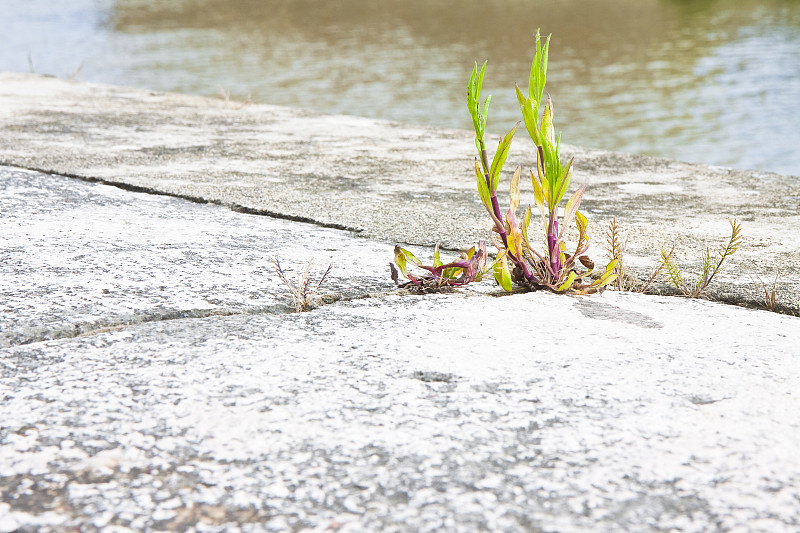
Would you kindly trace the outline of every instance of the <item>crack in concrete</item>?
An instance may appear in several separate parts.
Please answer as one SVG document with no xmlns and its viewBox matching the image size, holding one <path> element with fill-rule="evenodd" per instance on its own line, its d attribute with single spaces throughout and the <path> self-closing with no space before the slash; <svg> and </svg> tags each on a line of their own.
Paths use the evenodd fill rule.
<svg viewBox="0 0 800 533">
<path fill-rule="evenodd" d="M 167 310 L 150 311 L 112 318 L 78 322 L 64 327 L 45 330 L 44 328 L 25 328 L 32 333 L 27 336 L 24 330 L 16 335 L 10 335 L 0 342 L 0 348 L 8 348 L 29 345 L 42 342 L 92 336 L 112 331 L 119 331 L 147 323 L 191 319 L 268 314 L 280 315 L 299 314 L 294 310 L 291 298 L 287 296 L 285 304 L 266 306 L 256 306 L 239 309 L 227 309 L 223 308 L 209 309 Z M 347 302 L 396 295 L 410 294 L 407 290 L 390 291 L 347 296 L 340 294 L 330 294 L 317 297 L 308 312 L 339 302 Z"/>
<path fill-rule="evenodd" d="M 325 223 L 309 217 L 290 215 L 270 210 L 253 208 L 234 203 L 226 203 L 197 196 L 168 192 L 148 187 L 144 187 L 118 181 L 37 167 L 20 165 L 6 160 L 0 160 L 0 165 L 11 167 L 74 179 L 84 182 L 111 186 L 125 191 L 176 198 L 199 204 L 207 204 L 223 206 L 234 212 L 310 224 L 320 227 L 345 231 L 360 237 L 364 229 L 334 223 Z M 773 309 L 766 309 L 763 301 L 743 295 L 720 294 L 718 290 L 712 287 L 700 298 L 712 301 L 753 309 L 765 310 L 791 316 L 797 316 L 797 308 L 783 302 L 777 302 Z M 649 290 L 644 294 L 684 297 L 677 291 L 668 286 L 659 290 Z M 52 339 L 48 338 L 35 339 L 15 344 L 28 344 Z M 441 246 L 440 250 L 458 253 L 458 249 Z M 75 335 L 66 335 L 52 338 L 68 338 L 84 334 L 79 332 Z M 194 318 L 204 318 L 206 317 L 187 316 L 167 319 Z M 643 284 L 646 279 L 636 277 Z M 245 313 L 231 312 L 226 314 L 249 314 Z M 161 320 L 157 318 L 153 320 L 144 320 L 144 322 Z M 527 292 L 523 290 L 507 293 Z"/>
<path fill-rule="evenodd" d="M 257 209 L 234 203 L 227 203 L 196 196 L 174 193 L 146 187 L 129 184 L 124 182 L 48 169 L 39 167 L 25 166 L 6 160 L 0 160 L 0 166 L 4 166 L 75 179 L 80 181 L 111 186 L 125 191 L 177 198 L 199 204 L 219 205 L 239 213 L 263 216 L 278 219 L 311 224 L 320 227 L 346 231 L 357 235 L 363 232 L 363 229 L 335 223 L 325 223 L 312 218 L 282 213 L 265 209 Z"/>
</svg>

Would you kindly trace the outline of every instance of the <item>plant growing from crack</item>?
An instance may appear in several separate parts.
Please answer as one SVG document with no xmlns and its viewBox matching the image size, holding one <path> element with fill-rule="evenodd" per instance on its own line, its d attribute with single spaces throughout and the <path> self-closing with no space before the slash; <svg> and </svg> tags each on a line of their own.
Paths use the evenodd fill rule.
<svg viewBox="0 0 800 533">
<path fill-rule="evenodd" d="M 772 311 L 776 311 L 777 301 L 777 292 L 776 288 L 777 286 L 778 276 L 776 275 L 770 290 L 759 276 L 757 283 L 755 279 L 752 281 L 764 291 L 764 304 L 767 310 Z"/>
<path fill-rule="evenodd" d="M 616 278 L 613 283 L 614 287 L 619 291 L 623 291 L 632 287 L 633 281 L 627 273 L 625 269 L 625 265 L 623 261 L 624 253 L 627 247 L 628 241 L 627 235 L 624 239 L 615 217 L 612 217 L 609 223 L 606 234 L 606 245 L 607 257 L 610 261 L 616 261 L 614 271 Z"/>
<path fill-rule="evenodd" d="M 628 240 L 627 236 L 623 239 L 622 232 L 616 220 L 613 216 L 608 225 L 606 233 L 606 254 L 610 262 L 615 262 L 614 272 L 617 276 L 613 283 L 617 291 L 629 291 L 636 290 L 641 293 L 647 292 L 647 290 L 658 277 L 665 267 L 665 261 L 660 262 L 658 266 L 652 273 L 648 279 L 642 284 L 633 276 L 628 273 L 625 267 L 624 254 L 627 248 Z M 665 254 L 668 262 L 674 253 L 675 245 Z"/>
<path fill-rule="evenodd" d="M 714 257 L 708 247 L 703 257 L 702 273 L 694 284 L 687 284 L 684 280 L 682 272 L 673 259 L 676 247 L 674 244 L 669 250 L 662 248 L 660 252 L 660 260 L 658 265 L 646 282 L 636 287 L 637 292 L 644 293 L 663 272 L 665 279 L 685 296 L 696 298 L 704 294 L 715 276 L 721 269 L 725 259 L 737 251 L 741 243 L 741 227 L 735 219 L 728 219 L 731 226 L 731 236 L 727 244 L 721 247 Z M 615 268 L 618 275 L 615 284 L 618 290 L 632 290 L 638 283 L 625 272 L 623 260 L 627 242 L 621 240 L 620 231 L 615 218 L 611 219 L 607 232 L 606 248 L 609 259 L 616 262 Z M 773 290 L 771 294 L 762 282 L 765 293 L 765 302 L 768 309 L 773 310 L 775 306 L 775 288 L 773 283 Z M 619 283 L 620 278 L 624 279 L 623 283 Z"/>
<path fill-rule="evenodd" d="M 391 277 L 395 283 L 399 284 L 398 270 L 418 292 L 436 292 L 446 288 L 464 286 L 472 282 L 480 281 L 486 273 L 487 253 L 485 244 L 481 241 L 469 250 L 460 254 L 459 258 L 446 264 L 441 261 L 438 244 L 435 246 L 432 266 L 426 266 L 409 251 L 395 245 L 395 262 L 397 267 L 390 263 Z M 425 271 L 425 275 L 414 275 L 409 270 L 409 263 Z"/>
<path fill-rule="evenodd" d="M 309 261 L 305 268 L 300 274 L 295 282 L 290 281 L 282 268 L 278 256 L 271 259 L 275 271 L 279 278 L 288 289 L 295 306 L 295 312 L 301 312 L 308 311 L 312 309 L 317 299 L 321 287 L 332 269 L 332 264 L 329 264 L 327 268 L 315 285 L 312 279 L 310 273 L 313 263 L 313 259 Z"/>
<path fill-rule="evenodd" d="M 530 72 L 527 97 L 518 86 L 516 92 L 526 128 L 537 149 L 537 170 L 530 173 L 534 192 L 534 201 L 545 228 L 545 246 L 541 254 L 531 243 L 528 233 L 533 209 L 529 205 L 521 220 L 517 216 L 520 200 L 520 166 L 516 169 L 511 180 L 509 209 L 503 214 L 497 195 L 497 187 L 518 123 L 502 138 L 490 163 L 485 137 L 486 126 L 491 95 L 482 103 L 480 94 L 486 70 L 486 61 L 479 70 L 476 62 L 468 85 L 467 104 L 475 132 L 475 144 L 479 155 L 474 164 L 479 196 L 492 221 L 492 243 L 499 249 L 496 259 L 491 266 L 496 280 L 504 290 L 511 291 L 514 285 L 530 290 L 547 289 L 555 292 L 592 293 L 601 290 L 616 278 L 616 261 L 611 261 L 600 278 L 589 281 L 595 264 L 585 255 L 589 247 L 588 219 L 578 211 L 585 187 L 580 187 L 567 201 L 559 219 L 560 204 L 569 187 L 572 175 L 573 159 L 563 165 L 560 153 L 561 134 L 556 137 L 553 121 L 553 107 L 551 99 L 543 100 L 547 69 L 550 37 L 543 43 L 537 30 L 536 51 Z M 440 275 L 435 266 L 427 267 L 414 258 L 413 263 L 429 272 L 427 284 L 458 285 Z M 566 253 L 566 230 L 574 221 L 578 231 L 578 241 L 573 253 Z M 410 255 L 405 249 L 395 248 L 395 259 L 404 275 L 415 285 L 425 284 L 407 275 L 403 267 Z M 482 278 L 482 269 L 477 269 L 473 279 L 463 278 L 459 286 Z M 579 272 L 578 262 L 586 269 Z"/>
<path fill-rule="evenodd" d="M 724 261 L 738 250 L 741 243 L 741 227 L 735 219 L 728 219 L 731 226 L 731 236 L 727 245 L 721 247 L 716 254 L 712 255 L 710 248 L 707 248 L 702 260 L 702 273 L 694 284 L 689 284 L 684 280 L 680 269 L 671 258 L 671 254 L 661 249 L 661 264 L 667 272 L 667 280 L 686 297 L 697 298 L 703 295 L 715 276 L 720 271 Z"/>
</svg>

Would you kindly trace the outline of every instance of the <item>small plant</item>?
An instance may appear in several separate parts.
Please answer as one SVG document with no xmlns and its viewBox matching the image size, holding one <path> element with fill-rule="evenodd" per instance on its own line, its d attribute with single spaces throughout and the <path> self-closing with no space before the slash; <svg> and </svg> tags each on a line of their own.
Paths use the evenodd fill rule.
<svg viewBox="0 0 800 533">
<path fill-rule="evenodd" d="M 275 271 L 279 278 L 289 290 L 292 299 L 295 305 L 295 312 L 301 312 L 308 311 L 312 309 L 320 289 L 332 269 L 332 264 L 329 264 L 326 270 L 317 283 L 314 284 L 310 275 L 313 259 L 309 261 L 305 268 L 295 283 L 290 282 L 280 264 L 278 256 L 271 259 Z"/>
<path fill-rule="evenodd" d="M 520 200 L 520 166 L 516 169 L 511 180 L 509 209 L 503 214 L 496 194 L 500 176 L 519 122 L 502 138 L 490 163 L 485 138 L 486 126 L 491 96 L 481 103 L 481 89 L 486 70 L 486 61 L 481 69 L 475 64 L 468 86 L 467 103 L 475 131 L 475 145 L 479 154 L 474 164 L 479 196 L 492 221 L 491 241 L 499 249 L 496 259 L 489 268 L 485 268 L 485 249 L 480 243 L 468 257 L 444 266 L 438 259 L 438 248 L 432 266 L 423 266 L 420 261 L 403 249 L 395 248 L 395 259 L 401 272 L 413 284 L 433 290 L 448 286 L 461 286 L 481 279 L 486 271 L 491 269 L 496 280 L 504 290 L 511 291 L 513 284 L 530 290 L 547 289 L 555 292 L 590 293 L 599 291 L 616 278 L 616 260 L 611 261 L 602 275 L 594 280 L 589 279 L 595 264 L 585 255 L 589 247 L 588 219 L 578 211 L 585 187 L 579 188 L 570 198 L 562 210 L 559 206 L 571 182 L 573 161 L 563 165 L 560 154 L 560 134 L 556 137 L 553 122 L 553 106 L 550 98 L 543 102 L 550 37 L 543 44 L 537 31 L 535 53 L 529 77 L 529 93 L 526 97 L 517 86 L 516 91 L 526 128 L 537 149 L 537 171 L 531 174 L 535 202 L 544 226 L 544 251 L 540 254 L 531 243 L 528 233 L 533 209 L 529 205 L 521 220 L 517 216 Z M 578 232 L 577 244 L 572 255 L 566 252 L 566 230 L 574 221 Z M 424 278 L 412 277 L 405 268 L 408 261 L 429 272 Z M 397 280 L 397 270 L 392 266 L 393 279 Z"/>
<path fill-rule="evenodd" d="M 537 31 L 536 50 L 530 73 L 527 97 L 517 86 L 516 92 L 526 128 L 537 149 L 537 171 L 531 175 L 535 203 L 545 229 L 545 249 L 541 254 L 532 246 L 528 234 L 532 211 L 529 205 L 520 222 L 516 213 L 520 203 L 520 167 L 513 173 L 510 189 L 510 206 L 504 217 L 500 208 L 496 192 L 500 174 L 519 122 L 502 138 L 490 165 L 484 137 L 491 95 L 486 100 L 481 111 L 480 94 L 486 68 L 485 61 L 479 72 L 476 62 L 468 87 L 468 106 L 476 135 L 475 142 L 480 156 L 475 161 L 475 170 L 480 198 L 493 222 L 493 242 L 500 252 L 494 267 L 496 281 L 507 291 L 511 290 L 512 282 L 529 289 L 547 289 L 557 292 L 589 293 L 596 292 L 615 279 L 616 262 L 612 261 L 602 275 L 594 281 L 587 281 L 595 264 L 585 255 L 589 247 L 588 220 L 578 211 L 585 188 L 581 187 L 568 200 L 559 221 L 559 205 L 569 186 L 572 177 L 573 159 L 562 165 L 560 153 L 561 135 L 555 136 L 552 99 L 543 102 L 548 59 L 550 37 L 543 43 Z M 572 255 L 566 252 L 565 230 L 575 221 L 578 232 L 577 244 Z M 578 262 L 587 270 L 578 272 Z"/>
<path fill-rule="evenodd" d="M 235 109 L 240 110 L 254 103 L 254 100 L 250 92 L 243 101 L 237 103 L 232 97 L 230 91 L 226 90 L 222 86 L 218 86 L 218 91 L 221 97 L 226 104 L 235 104 L 234 107 Z"/>
<path fill-rule="evenodd" d="M 759 285 L 764 293 L 764 304 L 766 308 L 771 311 L 776 311 L 777 295 L 776 289 L 778 277 L 777 274 L 770 290 L 760 277 L 759 277 L 757 281 L 753 279 L 754 284 Z"/>
<path fill-rule="evenodd" d="M 614 285 L 618 291 L 624 291 L 630 287 L 631 281 L 626 273 L 623 259 L 624 253 L 627 247 L 628 240 L 627 236 L 623 241 L 620 229 L 614 216 L 609 223 L 606 235 L 606 248 L 609 261 L 617 261 L 613 271 L 617 278 L 614 281 Z"/>
<path fill-rule="evenodd" d="M 439 245 L 435 247 L 432 266 L 426 266 L 409 251 L 395 245 L 395 261 L 397 268 L 390 263 L 391 276 L 395 284 L 404 287 L 409 287 L 419 292 L 435 292 L 448 287 L 457 287 L 466 285 L 474 281 L 480 281 L 487 271 L 487 254 L 485 244 L 481 241 L 478 245 L 465 252 L 462 252 L 457 260 L 445 264 L 440 260 Z M 428 272 L 421 276 L 413 274 L 409 271 L 409 263 Z M 399 283 L 398 269 L 409 281 L 404 284 Z"/>
<path fill-rule="evenodd" d="M 714 277 L 720 270 L 725 259 L 737 251 L 741 243 L 741 227 L 735 219 L 729 219 L 732 230 L 728 244 L 720 249 L 714 257 L 708 247 L 703 258 L 702 273 L 694 285 L 685 283 L 680 269 L 672 259 L 672 250 L 668 253 L 661 249 L 661 267 L 667 271 L 667 280 L 685 296 L 695 298 L 699 297 L 704 294 Z"/>
<path fill-rule="evenodd" d="M 645 293 L 647 290 L 658 277 L 659 275 L 670 261 L 675 251 L 676 246 L 674 244 L 668 253 L 663 248 L 661 251 L 661 261 L 648 280 L 643 284 L 639 290 L 640 293 Z"/>
</svg>

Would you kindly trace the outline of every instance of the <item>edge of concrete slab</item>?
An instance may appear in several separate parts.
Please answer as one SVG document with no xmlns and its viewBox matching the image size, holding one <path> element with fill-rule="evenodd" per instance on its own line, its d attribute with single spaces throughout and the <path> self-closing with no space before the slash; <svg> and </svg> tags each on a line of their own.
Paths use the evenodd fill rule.
<svg viewBox="0 0 800 533">
<path fill-rule="evenodd" d="M 471 169 L 473 143 L 471 132 L 439 129 L 357 117 L 323 115 L 303 110 L 264 105 L 237 106 L 221 100 L 72 81 L 26 74 L 0 73 L 0 163 L 117 186 L 128 190 L 173 196 L 200 203 L 216 203 L 240 211 L 351 231 L 371 239 L 414 246 L 431 246 L 438 241 L 447 250 L 463 249 L 488 236 L 487 220 L 476 194 Z M 574 183 L 588 185 L 583 207 L 593 224 L 594 259 L 601 263 L 604 226 L 613 215 L 631 238 L 628 252 L 630 271 L 644 279 L 658 262 L 658 249 L 678 241 L 678 262 L 690 274 L 700 272 L 702 253 L 725 242 L 729 231 L 727 219 L 735 216 L 744 227 L 745 246 L 729 259 L 707 296 L 717 301 L 763 308 L 764 294 L 758 279 L 769 285 L 776 279 L 777 311 L 796 315 L 800 294 L 800 178 L 761 172 L 709 167 L 656 158 L 566 146 L 564 151 L 577 159 Z M 512 147 L 509 164 L 531 168 L 535 159 L 530 143 L 521 137 Z M 671 293 L 663 283 L 656 292 Z"/>
</svg>

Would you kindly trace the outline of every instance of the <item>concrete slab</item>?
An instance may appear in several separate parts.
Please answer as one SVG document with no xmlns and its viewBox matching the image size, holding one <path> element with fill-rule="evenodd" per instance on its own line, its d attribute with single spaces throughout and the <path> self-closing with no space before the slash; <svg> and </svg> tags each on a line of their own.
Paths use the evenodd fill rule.
<svg viewBox="0 0 800 533">
<path fill-rule="evenodd" d="M 474 190 L 472 133 L 464 131 L 441 130 L 362 118 L 325 115 L 265 105 L 242 105 L 234 102 L 69 81 L 33 75 L 0 73 L 0 162 L 228 206 L 249 211 L 358 231 L 365 236 L 386 242 L 431 245 L 437 241 L 452 249 L 467 247 L 487 235 L 488 222 Z M 715 299 L 757 306 L 764 302 L 758 278 L 769 284 L 777 278 L 778 309 L 795 313 L 800 297 L 800 178 L 766 173 L 732 170 L 568 146 L 564 151 L 576 157 L 575 185 L 587 184 L 584 207 L 590 219 L 596 245 L 592 257 L 601 261 L 604 226 L 615 215 L 630 236 L 629 263 L 642 278 L 656 264 L 659 248 L 679 241 L 677 258 L 690 274 L 699 273 L 699 261 L 706 247 L 716 247 L 728 238 L 728 217 L 735 217 L 742 223 L 745 242 L 709 293 Z M 534 168 L 532 144 L 521 134 L 512 149 L 508 164 Z"/>
<path fill-rule="evenodd" d="M 379 276 L 391 246 L 329 228 L 238 213 L 224 208 L 25 171 L 0 169 L 3 188 L 0 380 L 0 531 L 382 531 L 705 532 L 709 531 L 794 532 L 800 528 L 800 462 L 795 448 L 800 431 L 800 319 L 711 302 L 613 292 L 587 297 L 565 297 L 542 292 L 501 296 L 488 284 L 449 294 L 416 296 L 393 293 L 387 279 Z M 336 265 L 325 304 L 308 313 L 294 314 L 266 261 L 277 251 L 294 267 L 311 257 Z"/>
<path fill-rule="evenodd" d="M 337 299 L 359 298 L 376 291 L 395 289 L 388 275 L 388 262 L 392 256 L 392 246 L 354 237 L 346 232 L 266 217 L 237 213 L 217 205 L 201 205 L 176 198 L 126 191 L 105 185 L 0 167 L 0 271 L 2 292 L 0 330 L 0 347 L 64 337 L 145 321 L 244 313 L 285 312 L 294 308 L 286 287 L 276 276 L 271 259 L 280 257 L 288 278 L 295 280 L 311 259 L 316 262 L 311 275 L 319 278 L 329 263 L 336 263 L 319 295 Z"/>
</svg>

